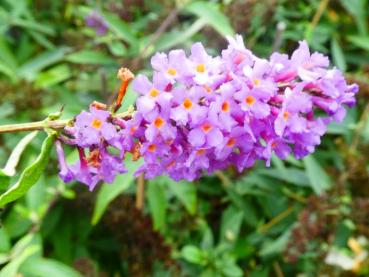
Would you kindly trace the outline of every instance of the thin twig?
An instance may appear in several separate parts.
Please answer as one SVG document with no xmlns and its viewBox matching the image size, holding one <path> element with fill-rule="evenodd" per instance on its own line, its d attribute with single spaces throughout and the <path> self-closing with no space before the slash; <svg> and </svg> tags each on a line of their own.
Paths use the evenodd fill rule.
<svg viewBox="0 0 369 277">
<path fill-rule="evenodd" d="M 70 120 L 56 120 L 48 122 L 43 121 L 14 124 L 4 125 L 0 126 L 0 133 L 12 133 L 16 132 L 29 131 L 42 130 L 46 128 L 49 128 L 57 130 L 58 129 L 62 129 L 67 125 Z"/>
<path fill-rule="evenodd" d="M 221 171 L 216 171 L 214 174 L 219 178 L 224 188 L 229 188 L 231 185 L 231 180 Z"/>
<path fill-rule="evenodd" d="M 286 28 L 286 24 L 283 22 L 278 22 L 276 29 L 276 33 L 274 39 L 272 50 L 272 52 L 276 52 L 281 49 L 280 48 L 282 44 L 283 34 Z"/>
<path fill-rule="evenodd" d="M 171 11 L 166 18 L 152 36 L 148 42 L 145 47 L 142 51 L 139 56 L 141 57 L 145 57 L 146 53 L 151 45 L 155 44 L 157 41 L 161 36 L 167 29 L 176 19 L 179 11 L 178 8 L 176 8 L 172 10 Z"/>
<path fill-rule="evenodd" d="M 276 261 L 274 262 L 273 263 L 273 267 L 277 277 L 284 277 L 283 271 L 282 270 L 278 262 Z"/>
<path fill-rule="evenodd" d="M 316 12 L 313 17 L 313 18 L 306 31 L 305 36 L 309 42 L 310 38 L 310 37 L 321 18 L 321 17 L 326 9 L 327 6 L 329 2 L 329 0 L 321 0 L 321 1 Z"/>
<path fill-rule="evenodd" d="M 145 181 L 144 176 L 142 173 L 137 179 L 136 196 L 136 207 L 138 210 L 142 210 L 144 205 L 144 197 Z"/>
<path fill-rule="evenodd" d="M 267 231 L 276 224 L 283 220 L 285 218 L 289 215 L 294 211 L 294 207 L 292 206 L 289 207 L 289 208 L 282 212 L 272 219 L 267 223 L 263 225 L 259 228 L 259 232 L 261 233 L 265 233 Z"/>
</svg>

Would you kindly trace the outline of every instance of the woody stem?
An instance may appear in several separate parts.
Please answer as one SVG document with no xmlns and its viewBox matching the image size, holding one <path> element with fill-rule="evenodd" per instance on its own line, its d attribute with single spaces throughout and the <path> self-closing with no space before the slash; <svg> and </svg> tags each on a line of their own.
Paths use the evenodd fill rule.
<svg viewBox="0 0 369 277">
<path fill-rule="evenodd" d="M 46 128 L 54 129 L 55 130 L 62 129 L 67 126 L 67 124 L 73 120 L 74 119 L 68 119 L 66 120 L 59 120 L 41 121 L 24 123 L 16 124 L 0 125 L 0 134 L 3 133 L 11 133 L 27 131 L 43 130 Z M 120 118 L 125 118 L 131 116 L 133 112 L 133 109 L 129 109 L 128 111 L 121 113 L 115 115 L 115 117 Z"/>
</svg>

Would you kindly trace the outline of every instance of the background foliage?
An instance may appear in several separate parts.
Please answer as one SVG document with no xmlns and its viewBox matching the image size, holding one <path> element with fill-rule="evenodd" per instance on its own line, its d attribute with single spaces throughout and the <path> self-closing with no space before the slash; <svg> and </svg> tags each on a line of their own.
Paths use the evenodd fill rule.
<svg viewBox="0 0 369 277">
<path fill-rule="evenodd" d="M 233 168 L 193 183 L 173 182 L 164 176 L 145 183 L 145 205 L 142 211 L 135 208 L 135 180 L 130 173 L 118 177 L 114 184 L 102 186 L 92 194 L 81 184 L 64 185 L 57 177 L 57 162 L 53 151 L 49 161 L 45 158 L 52 149 L 52 136 L 45 140 L 40 154 L 41 145 L 45 135 L 40 133 L 0 135 L 0 189 L 3 193 L 13 183 L 21 198 L 1 209 L 0 248 L 1 276 L 217 276 L 316 276 L 326 274 L 330 276 L 368 276 L 369 202 L 369 119 L 369 0 L 258 0 L 178 1 L 112 0 L 103 1 L 73 0 L 62 1 L 26 0 L 0 0 L 0 124 L 6 124 L 40 120 L 64 108 L 63 118 L 69 118 L 86 108 L 92 100 L 111 103 L 118 88 L 116 72 L 122 64 L 136 73 L 147 71 L 150 56 L 157 51 L 165 51 L 178 47 L 188 49 L 192 42 L 201 40 L 211 53 L 216 54 L 225 46 L 224 36 L 239 33 L 245 37 L 247 46 L 259 55 L 266 57 L 276 50 L 290 53 L 300 39 L 307 39 L 312 49 L 329 55 L 334 65 L 345 71 L 348 79 L 361 85 L 357 107 L 350 110 L 343 124 L 332 124 L 315 154 L 300 161 L 290 158 L 283 162 L 273 158 L 271 169 L 261 163 L 240 175 Z M 105 35 L 97 35 L 95 30 L 86 26 L 85 18 L 94 11 L 102 15 L 110 27 Z M 129 90 L 122 109 L 135 102 L 135 94 Z M 138 164 L 127 162 L 132 173 Z M 76 160 L 76 153 L 70 152 L 67 159 Z M 9 197 L 1 197 L 0 204 L 8 203 Z"/>
</svg>

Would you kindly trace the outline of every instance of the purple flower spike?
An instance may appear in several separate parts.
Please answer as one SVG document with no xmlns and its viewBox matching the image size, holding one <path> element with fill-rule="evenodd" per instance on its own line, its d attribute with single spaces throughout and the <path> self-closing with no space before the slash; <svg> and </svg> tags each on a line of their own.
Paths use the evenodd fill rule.
<svg viewBox="0 0 369 277">
<path fill-rule="evenodd" d="M 143 164 L 135 173 L 136 177 L 143 173 L 147 179 L 166 174 L 175 180 L 195 180 L 204 174 L 234 166 L 241 171 L 254 165 L 255 161 L 262 160 L 269 166 L 273 153 L 281 159 L 287 158 L 290 154 L 299 159 L 315 151 L 315 147 L 319 145 L 329 123 L 333 121 L 341 121 L 345 116 L 346 108 L 354 105 L 358 88 L 356 84 L 348 85 L 342 73 L 337 68 L 329 69 L 329 59 L 320 53 L 311 53 L 306 42 L 302 40 L 290 58 L 287 54 L 273 53 L 268 60 L 257 57 L 245 47 L 241 35 L 234 38 L 228 38 L 229 44 L 220 56 L 211 57 L 200 42 L 192 45 L 189 57 L 183 50 L 173 50 L 168 53 L 156 53 L 151 60 L 153 75 L 152 80 L 143 75 L 138 75 L 133 82 L 133 88 L 139 95 L 136 101 L 136 111 L 130 119 L 114 119 L 110 112 L 93 108 L 78 115 L 73 126 L 66 129 L 68 144 L 75 145 L 80 150 L 80 161 L 71 167 L 66 165 L 60 142 L 57 146 L 61 178 L 67 182 L 74 179 L 86 184 L 91 191 L 100 181 L 108 183 L 113 182 L 116 175 L 126 172 L 123 161 L 126 152 L 132 152 L 135 160 L 142 156 Z"/>
</svg>

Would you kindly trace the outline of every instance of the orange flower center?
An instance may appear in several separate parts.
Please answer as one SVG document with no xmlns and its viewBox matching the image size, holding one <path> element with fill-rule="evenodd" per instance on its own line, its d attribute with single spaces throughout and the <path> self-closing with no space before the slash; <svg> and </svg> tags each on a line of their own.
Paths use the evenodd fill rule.
<svg viewBox="0 0 369 277">
<path fill-rule="evenodd" d="M 172 162 L 167 165 L 167 167 L 168 169 L 172 167 L 177 163 L 173 160 Z"/>
<path fill-rule="evenodd" d="M 284 113 L 283 111 L 283 118 L 286 122 L 289 118 L 289 112 L 285 111 Z"/>
<path fill-rule="evenodd" d="M 150 152 L 154 152 L 156 149 L 156 145 L 154 144 L 150 144 L 148 147 L 148 151 Z"/>
<path fill-rule="evenodd" d="M 271 145 L 272 150 L 273 149 L 277 147 L 278 143 L 277 142 L 273 142 Z"/>
<path fill-rule="evenodd" d="M 223 112 L 228 112 L 230 110 L 230 106 L 228 102 L 226 100 L 224 103 L 223 101 L 221 108 Z"/>
<path fill-rule="evenodd" d="M 164 121 L 160 116 L 156 118 L 154 122 L 155 127 L 159 129 L 163 126 L 165 122 Z"/>
<path fill-rule="evenodd" d="M 207 133 L 212 129 L 212 126 L 210 124 L 206 123 L 203 125 L 201 126 L 203 127 L 201 127 L 204 132 Z"/>
<path fill-rule="evenodd" d="M 207 93 L 211 93 L 212 92 L 212 88 L 207 85 L 205 85 L 203 86 Z"/>
<path fill-rule="evenodd" d="M 98 120 L 100 119 L 95 118 L 94 119 L 91 124 L 93 128 L 98 129 L 100 129 L 102 125 L 102 121 Z"/>
<path fill-rule="evenodd" d="M 178 73 L 177 72 L 174 68 L 169 68 L 167 71 L 168 74 L 174 76 Z"/>
<path fill-rule="evenodd" d="M 226 145 L 229 147 L 232 147 L 235 143 L 235 139 L 234 138 L 230 138 L 227 143 Z"/>
<path fill-rule="evenodd" d="M 149 94 L 151 97 L 155 97 L 159 94 L 159 90 L 158 90 L 154 88 L 150 90 Z"/>
<path fill-rule="evenodd" d="M 130 129 L 130 135 L 132 135 L 136 132 L 137 128 L 136 126 L 132 126 Z"/>
<path fill-rule="evenodd" d="M 205 149 L 200 149 L 198 150 L 197 150 L 196 154 L 199 155 L 203 155 L 205 153 Z"/>
<path fill-rule="evenodd" d="M 250 106 L 252 106 L 255 102 L 255 98 L 252 96 L 250 95 L 246 97 L 245 100 L 246 104 Z"/>
<path fill-rule="evenodd" d="M 89 156 L 87 160 L 89 165 L 94 167 L 97 168 L 100 166 L 101 158 L 100 151 L 98 149 L 94 149 L 96 150 L 91 151 Z"/>
<path fill-rule="evenodd" d="M 205 71 L 205 65 L 203 64 L 198 64 L 196 67 L 196 71 L 200 73 L 206 72 Z"/>
<path fill-rule="evenodd" d="M 255 86 L 259 86 L 261 84 L 261 80 L 257 79 L 253 79 L 255 80 L 253 82 Z"/>
<path fill-rule="evenodd" d="M 191 109 L 193 104 L 192 105 L 192 101 L 188 98 L 186 98 L 183 103 L 184 108 L 188 110 L 189 110 Z"/>
</svg>

